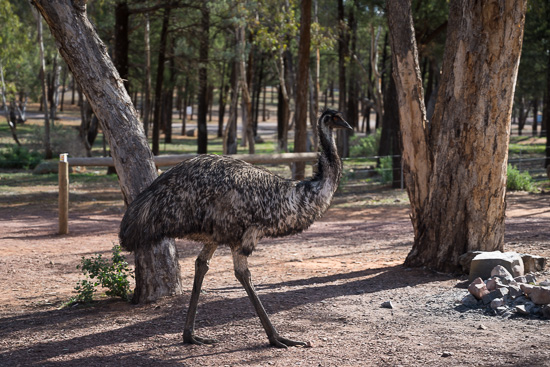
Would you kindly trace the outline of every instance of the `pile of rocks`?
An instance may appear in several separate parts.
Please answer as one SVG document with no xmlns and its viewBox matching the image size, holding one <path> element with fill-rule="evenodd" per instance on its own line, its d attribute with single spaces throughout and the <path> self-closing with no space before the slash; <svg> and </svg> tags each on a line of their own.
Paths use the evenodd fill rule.
<svg viewBox="0 0 550 367">
<path fill-rule="evenodd" d="M 484 307 L 493 314 L 508 317 L 515 315 L 533 315 L 550 320 L 550 280 L 538 282 L 533 272 L 543 270 L 546 265 L 546 259 L 524 254 L 492 252 L 470 254 L 464 257 L 468 260 L 464 261 L 469 270 L 471 283 L 468 288 L 469 294 L 462 299 L 461 303 L 465 306 L 472 308 Z M 522 257 L 528 260 L 523 261 Z"/>
</svg>

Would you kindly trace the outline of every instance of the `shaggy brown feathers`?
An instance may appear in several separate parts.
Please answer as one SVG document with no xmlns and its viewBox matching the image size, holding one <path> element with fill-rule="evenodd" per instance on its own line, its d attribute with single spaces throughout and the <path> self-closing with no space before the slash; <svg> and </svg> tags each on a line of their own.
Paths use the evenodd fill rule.
<svg viewBox="0 0 550 367">
<path fill-rule="evenodd" d="M 121 245 L 124 249 L 132 251 L 139 247 L 155 246 L 163 237 L 184 238 L 233 246 L 239 245 L 246 231 L 254 229 L 257 241 L 263 237 L 277 237 L 298 233 L 306 229 L 328 209 L 341 176 L 342 166 L 335 147 L 332 130 L 341 119 L 336 121 L 337 111 L 327 110 L 321 116 L 318 127 L 320 139 L 321 152 L 314 177 L 304 181 L 295 181 L 282 178 L 262 168 L 228 157 L 212 155 L 202 155 L 180 163 L 160 176 L 129 205 L 122 221 L 119 235 Z M 250 254 L 254 248 L 243 248 L 243 252 Z"/>
</svg>

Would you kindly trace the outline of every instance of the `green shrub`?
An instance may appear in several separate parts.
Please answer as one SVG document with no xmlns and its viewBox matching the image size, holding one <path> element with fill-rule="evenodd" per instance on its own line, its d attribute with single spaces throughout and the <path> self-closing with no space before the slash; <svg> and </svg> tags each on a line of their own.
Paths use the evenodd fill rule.
<svg viewBox="0 0 550 367">
<path fill-rule="evenodd" d="M 350 155 L 353 157 L 372 157 L 377 155 L 379 149 L 381 132 L 378 128 L 374 133 L 361 138 L 354 139 L 350 145 Z"/>
<path fill-rule="evenodd" d="M 377 166 L 375 170 L 381 176 L 381 180 L 383 184 L 390 183 L 393 181 L 393 175 L 392 158 L 393 157 L 390 156 L 386 157 L 381 157 Z"/>
<path fill-rule="evenodd" d="M 43 159 L 40 153 L 31 151 L 24 147 L 16 145 L 12 145 L 12 146 L 4 150 L 0 151 L 0 168 L 16 168 L 31 169 L 37 166 Z"/>
<path fill-rule="evenodd" d="M 507 189 L 511 190 L 532 191 L 534 189 L 533 182 L 532 178 L 529 173 L 525 171 L 521 172 L 510 164 L 508 164 L 507 175 Z"/>
<path fill-rule="evenodd" d="M 78 295 L 70 299 L 69 304 L 80 302 L 87 303 L 91 302 L 98 286 L 106 288 L 105 294 L 110 297 L 120 297 L 126 301 L 130 301 L 130 282 L 129 277 L 133 277 L 130 272 L 125 258 L 121 253 L 121 249 L 119 245 L 115 245 L 112 249 L 112 257 L 110 262 L 103 258 L 101 254 L 97 254 L 95 257 L 87 258 L 82 257 L 80 265 L 77 265 L 77 269 L 81 269 L 86 279 L 79 281 L 75 287 L 77 294 Z"/>
</svg>

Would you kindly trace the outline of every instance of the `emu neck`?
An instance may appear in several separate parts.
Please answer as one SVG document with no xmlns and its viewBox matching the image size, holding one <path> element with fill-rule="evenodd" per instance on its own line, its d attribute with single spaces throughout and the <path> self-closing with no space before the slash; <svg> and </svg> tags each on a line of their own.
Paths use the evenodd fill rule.
<svg viewBox="0 0 550 367">
<path fill-rule="evenodd" d="M 318 133 L 321 150 L 321 154 L 318 161 L 317 170 L 313 180 L 317 181 L 328 180 L 337 187 L 342 171 L 342 164 L 337 152 L 337 149 L 332 130 L 328 128 L 323 124 L 319 124 L 318 129 Z"/>
</svg>

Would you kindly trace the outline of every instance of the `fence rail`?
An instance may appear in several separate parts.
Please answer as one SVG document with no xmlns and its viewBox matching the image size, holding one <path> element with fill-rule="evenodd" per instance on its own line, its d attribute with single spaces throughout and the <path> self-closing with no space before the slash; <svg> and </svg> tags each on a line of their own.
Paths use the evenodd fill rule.
<svg viewBox="0 0 550 367">
<path fill-rule="evenodd" d="M 282 153 L 278 154 L 239 154 L 231 155 L 232 158 L 240 159 L 252 164 L 280 164 L 298 162 L 311 162 L 316 161 L 318 156 L 317 153 Z M 114 166 L 114 162 L 112 157 L 76 157 L 74 158 L 68 158 L 69 165 L 76 166 Z M 183 154 L 179 155 L 163 155 L 154 157 L 155 166 L 160 167 L 176 165 L 182 161 L 190 159 L 198 155 L 196 154 Z"/>
</svg>

